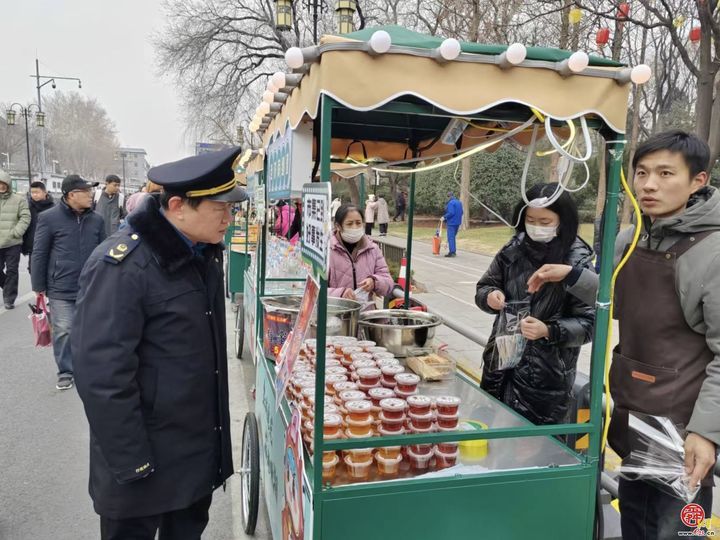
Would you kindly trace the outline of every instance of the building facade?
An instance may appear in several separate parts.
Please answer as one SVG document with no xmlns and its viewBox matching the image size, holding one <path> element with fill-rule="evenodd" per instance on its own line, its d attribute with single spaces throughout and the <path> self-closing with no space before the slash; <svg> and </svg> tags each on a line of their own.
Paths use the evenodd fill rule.
<svg viewBox="0 0 720 540">
<path fill-rule="evenodd" d="M 120 147 L 116 154 L 116 169 L 115 173 L 122 179 L 124 179 L 124 190 L 127 196 L 140 190 L 147 181 L 147 173 L 150 167 L 147 158 L 147 154 L 145 150 L 141 148 Z"/>
</svg>

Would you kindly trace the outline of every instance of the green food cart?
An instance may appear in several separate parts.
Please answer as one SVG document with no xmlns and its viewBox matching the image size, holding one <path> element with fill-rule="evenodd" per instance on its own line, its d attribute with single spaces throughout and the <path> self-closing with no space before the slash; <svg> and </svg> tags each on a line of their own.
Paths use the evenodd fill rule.
<svg viewBox="0 0 720 540">
<path fill-rule="evenodd" d="M 421 393 L 428 395 L 451 394 L 461 397 L 460 417 L 484 429 L 463 431 L 323 441 L 323 399 L 316 399 L 312 458 L 305 452 L 301 481 L 304 524 L 300 534 L 285 526 L 286 431 L 293 414 L 286 398 L 277 398 L 277 368 L 263 347 L 263 299 L 288 292 L 288 286 L 305 283 L 305 275 L 267 277 L 266 257 L 270 232 L 264 226 L 259 234 L 257 263 L 245 274 L 255 293 L 245 298 L 246 310 L 253 312 L 253 338 L 247 341 L 256 361 L 256 408 L 244 421 L 241 470 L 245 532 L 254 532 L 262 480 L 273 538 L 338 539 L 396 538 L 591 539 L 595 525 L 602 424 L 601 406 L 612 267 L 612 257 L 602 257 L 592 364 L 589 422 L 535 426 L 481 390 L 477 382 L 459 373 L 448 381 L 422 384 Z M 341 36 L 325 36 L 317 47 L 290 52 L 287 58 L 295 73 L 285 75 L 275 104 L 259 123 L 263 149 L 249 165 L 268 195 L 278 175 L 278 154 L 293 171 L 294 152 L 276 153 L 278 142 L 292 139 L 294 131 L 310 126 L 313 144 L 306 160 L 317 164 L 310 175 L 297 179 L 290 171 L 288 182 L 330 181 L 333 161 L 410 175 L 407 275 L 411 275 L 415 171 L 451 164 L 480 150 L 491 151 L 505 141 L 533 148 L 534 138 L 575 133 L 578 138 L 593 130 L 603 136 L 608 167 L 602 253 L 612 253 L 624 142 L 623 137 L 632 70 L 607 60 L 573 55 L 566 51 L 550 49 L 497 46 L 450 42 L 397 27 L 381 27 Z M 341 479 L 331 484 L 322 481 L 322 452 L 416 444 L 487 440 L 487 456 L 445 470 L 387 480 L 373 474 L 367 482 L 355 483 Z M 325 391 L 324 356 L 328 316 L 327 281 L 314 265 L 318 279 L 316 396 Z M 582 454 L 560 442 L 563 435 L 589 434 L 588 451 Z M 462 126 L 457 137 L 450 132 Z"/>
</svg>

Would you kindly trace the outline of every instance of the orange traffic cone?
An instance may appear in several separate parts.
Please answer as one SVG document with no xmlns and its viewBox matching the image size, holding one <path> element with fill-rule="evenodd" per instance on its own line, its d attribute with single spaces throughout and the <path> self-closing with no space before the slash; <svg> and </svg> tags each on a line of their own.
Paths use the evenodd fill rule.
<svg viewBox="0 0 720 540">
<path fill-rule="evenodd" d="M 406 287 L 406 266 L 407 262 L 405 257 L 401 258 L 401 262 L 398 277 L 398 284 L 404 291 Z"/>
</svg>

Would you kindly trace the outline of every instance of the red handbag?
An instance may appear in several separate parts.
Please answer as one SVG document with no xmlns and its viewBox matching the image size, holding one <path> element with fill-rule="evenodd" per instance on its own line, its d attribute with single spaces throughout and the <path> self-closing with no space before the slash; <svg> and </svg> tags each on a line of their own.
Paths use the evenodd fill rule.
<svg viewBox="0 0 720 540">
<path fill-rule="evenodd" d="M 31 321 L 35 338 L 35 347 L 46 347 L 52 344 L 52 338 L 51 327 L 49 319 L 49 312 L 44 294 L 38 294 L 36 300 L 36 304 L 30 304 L 31 314 L 28 316 Z"/>
</svg>

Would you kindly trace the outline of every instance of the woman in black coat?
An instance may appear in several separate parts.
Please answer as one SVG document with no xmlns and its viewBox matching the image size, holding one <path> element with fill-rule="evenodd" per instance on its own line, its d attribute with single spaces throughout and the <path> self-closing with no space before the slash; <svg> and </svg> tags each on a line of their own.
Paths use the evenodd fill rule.
<svg viewBox="0 0 720 540">
<path fill-rule="evenodd" d="M 484 363 L 481 387 L 535 424 L 552 424 L 566 422 L 580 347 L 591 340 L 594 322 L 594 309 L 566 292 L 564 284 L 558 282 L 544 288 L 532 295 L 527 292 L 527 281 L 536 270 L 546 263 L 561 263 L 592 270 L 592 250 L 577 234 L 579 221 L 576 205 L 566 191 L 546 209 L 532 205 L 542 198 L 551 198 L 558 184 L 538 184 L 527 191 L 527 198 L 531 204 L 519 203 L 515 210 L 516 234 L 495 257 L 490 266 L 477 285 L 475 302 L 483 311 L 499 315 L 507 302 L 530 300 L 530 315 L 520 324 L 520 331 L 527 341 L 522 358 L 515 369 L 496 370 L 498 354 L 496 339 L 500 317 L 496 317 L 492 332 L 483 356 Z"/>
</svg>

